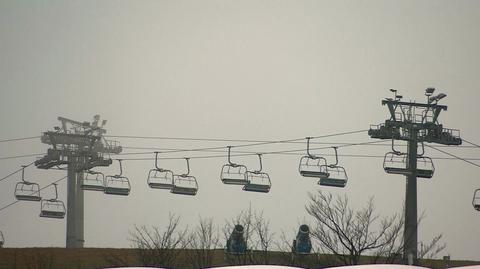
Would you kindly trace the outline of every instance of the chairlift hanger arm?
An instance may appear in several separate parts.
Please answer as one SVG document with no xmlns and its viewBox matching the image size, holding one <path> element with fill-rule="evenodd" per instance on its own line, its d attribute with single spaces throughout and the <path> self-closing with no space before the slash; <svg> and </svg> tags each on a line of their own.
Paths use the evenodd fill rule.
<svg viewBox="0 0 480 269">
<path fill-rule="evenodd" d="M 261 159 L 262 154 L 257 154 L 259 158 L 260 167 L 259 170 L 258 170 L 254 172 L 260 173 L 261 172 L 263 167 L 262 166 L 262 157 Z"/>
<path fill-rule="evenodd" d="M 394 143 L 395 139 L 393 137 L 392 139 L 392 146 L 391 147 L 394 154 L 400 155 L 401 153 L 401 152 L 396 150 L 394 147 Z"/>
<path fill-rule="evenodd" d="M 307 154 L 310 158 L 314 159 L 318 158 L 317 157 L 311 154 L 310 151 L 310 141 L 311 137 L 306 137 L 307 141 Z"/>
<path fill-rule="evenodd" d="M 120 171 L 120 175 L 119 173 L 118 177 L 122 176 L 123 172 L 122 165 L 122 160 L 120 159 L 118 159 L 119 163 Z"/>
<path fill-rule="evenodd" d="M 332 165 L 332 164 L 328 166 L 333 167 L 334 167 L 338 165 L 338 157 L 337 148 L 339 147 L 333 146 L 335 147 L 331 147 L 334 149 L 335 153 L 335 157 L 336 161 L 335 164 Z"/>
<path fill-rule="evenodd" d="M 158 171 L 162 171 L 164 169 L 160 169 L 158 166 L 158 154 L 161 152 L 156 151 L 155 154 L 155 166 Z"/>
<path fill-rule="evenodd" d="M 421 143 L 422 153 L 420 154 L 417 153 L 418 158 L 419 157 L 422 157 L 425 153 L 425 151 L 424 142 L 422 141 Z"/>
<path fill-rule="evenodd" d="M 55 189 L 55 198 L 52 200 L 57 200 L 58 198 L 57 183 L 53 183 L 53 185 Z"/>
<path fill-rule="evenodd" d="M 24 171 L 26 167 L 25 165 L 22 165 L 22 180 L 25 184 L 26 182 L 24 178 Z"/>
<path fill-rule="evenodd" d="M 190 158 L 185 158 L 187 165 L 187 173 L 182 175 L 183 176 L 188 176 L 190 172 L 189 161 Z"/>
<path fill-rule="evenodd" d="M 232 166 L 236 166 L 236 164 L 231 162 L 231 157 L 230 159 L 231 155 L 231 150 L 232 146 L 227 146 L 228 150 L 228 163 Z"/>
</svg>

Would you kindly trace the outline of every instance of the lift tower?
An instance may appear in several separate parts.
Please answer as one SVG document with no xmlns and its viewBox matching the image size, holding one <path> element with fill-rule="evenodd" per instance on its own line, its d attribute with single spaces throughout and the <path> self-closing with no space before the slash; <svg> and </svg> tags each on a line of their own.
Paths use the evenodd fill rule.
<svg viewBox="0 0 480 269">
<path fill-rule="evenodd" d="M 43 133 L 41 137 L 41 142 L 52 146 L 48 150 L 46 155 L 35 162 L 36 167 L 42 169 L 56 169 L 67 170 L 67 175 L 68 179 L 67 186 L 67 213 L 66 248 L 82 248 L 84 243 L 84 198 L 83 191 L 80 186 L 83 179 L 84 171 L 89 170 L 97 166 L 108 166 L 113 162 L 107 155 L 120 153 L 122 149 L 118 142 L 105 140 L 102 135 L 107 132 L 103 127 L 106 123 L 106 119 L 99 124 L 100 116 L 95 114 L 93 122 L 80 122 L 61 117 L 57 117 L 61 123 L 61 127 L 54 127 L 54 131 L 48 131 Z"/>
<path fill-rule="evenodd" d="M 431 143 L 436 143 L 446 145 L 459 145 L 462 143 L 459 130 L 445 128 L 439 123 L 438 119 L 439 115 L 442 110 L 447 110 L 447 106 L 439 105 L 437 102 L 447 96 L 443 93 L 433 96 L 434 88 L 427 88 L 425 94 L 427 99 L 427 103 L 406 102 L 402 101 L 402 96 L 397 94 L 396 90 L 389 90 L 394 93 L 394 98 L 387 98 L 382 101 L 382 105 L 386 105 L 389 111 L 390 117 L 383 124 L 370 126 L 368 133 L 371 138 L 384 139 L 399 140 L 407 141 L 407 151 L 404 172 L 400 173 L 406 176 L 405 217 L 403 255 L 404 262 L 417 264 L 417 176 L 421 178 L 421 170 L 417 168 L 417 160 L 423 153 L 419 155 L 417 150 L 419 142 L 422 146 L 424 142 Z"/>
</svg>

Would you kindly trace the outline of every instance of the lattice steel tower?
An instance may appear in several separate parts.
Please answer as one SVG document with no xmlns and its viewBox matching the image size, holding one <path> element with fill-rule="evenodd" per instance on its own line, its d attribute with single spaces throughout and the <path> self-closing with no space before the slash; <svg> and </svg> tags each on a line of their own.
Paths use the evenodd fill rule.
<svg viewBox="0 0 480 269">
<path fill-rule="evenodd" d="M 459 134 L 459 130 L 449 129 L 443 127 L 438 120 L 439 115 L 442 110 L 447 110 L 447 106 L 439 105 L 438 101 L 447 96 L 443 93 L 433 96 L 434 88 L 427 88 L 425 92 L 427 99 L 427 103 L 405 102 L 402 101 L 402 96 L 397 94 L 396 90 L 391 89 L 395 97 L 382 100 L 382 104 L 387 106 L 390 114 L 390 118 L 386 120 L 384 124 L 376 125 L 372 125 L 368 133 L 371 138 L 386 139 L 392 139 L 392 151 L 390 157 L 385 156 L 384 165 L 386 173 L 401 174 L 406 176 L 405 217 L 403 254 L 403 258 L 406 263 L 410 263 L 417 264 L 417 177 L 429 178 L 433 176 L 433 162 L 431 168 L 417 167 L 426 163 L 427 157 L 423 156 L 423 149 L 420 155 L 417 150 L 419 144 L 423 147 L 423 142 L 432 143 L 436 143 L 446 145 L 460 145 L 462 141 Z M 407 153 L 402 153 L 394 149 L 393 145 L 395 140 L 402 140 L 407 142 Z M 395 159 L 398 160 L 391 165 L 386 163 Z"/>
<path fill-rule="evenodd" d="M 48 131 L 42 134 L 41 139 L 42 143 L 51 145 L 45 156 L 35 162 L 36 168 L 47 169 L 56 169 L 67 170 L 68 181 L 67 184 L 67 213 L 66 248 L 79 248 L 83 247 L 84 241 L 84 197 L 83 190 L 80 186 L 84 175 L 84 171 L 89 170 L 97 166 L 108 166 L 113 162 L 107 155 L 120 153 L 122 149 L 118 142 L 105 140 L 102 135 L 107 132 L 103 127 L 106 123 L 106 119 L 99 124 L 100 116 L 95 115 L 93 122 L 80 122 L 61 117 L 57 117 L 61 123 L 61 127 L 54 127 L 54 131 Z"/>
</svg>

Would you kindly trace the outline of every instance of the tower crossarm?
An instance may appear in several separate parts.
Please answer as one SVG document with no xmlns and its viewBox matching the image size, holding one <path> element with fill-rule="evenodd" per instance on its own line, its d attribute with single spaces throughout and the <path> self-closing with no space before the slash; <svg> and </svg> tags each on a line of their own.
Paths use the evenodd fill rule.
<svg viewBox="0 0 480 269">
<path fill-rule="evenodd" d="M 433 103 L 428 104 L 424 103 L 409 102 L 390 100 L 392 99 L 384 99 L 386 100 L 382 100 L 382 105 L 394 105 L 409 106 L 413 106 L 427 108 L 431 108 L 435 107 L 439 108 L 443 110 L 447 110 L 447 106 L 443 105 L 440 105 Z"/>
</svg>

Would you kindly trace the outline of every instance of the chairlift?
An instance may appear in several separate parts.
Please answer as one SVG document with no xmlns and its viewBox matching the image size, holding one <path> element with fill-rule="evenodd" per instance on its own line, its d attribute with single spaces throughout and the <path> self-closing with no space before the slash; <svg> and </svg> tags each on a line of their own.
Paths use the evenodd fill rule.
<svg viewBox="0 0 480 269">
<path fill-rule="evenodd" d="M 424 145 L 423 141 L 421 144 L 422 148 L 422 153 L 417 156 L 417 163 L 416 176 L 420 178 L 432 178 L 433 175 L 435 170 L 433 162 L 431 158 L 423 156 L 425 152 Z"/>
<path fill-rule="evenodd" d="M 158 153 L 160 152 L 155 152 L 155 168 L 150 170 L 148 175 L 147 182 L 147 183 L 150 188 L 159 189 L 172 189 L 174 185 L 174 176 L 172 171 L 164 169 L 158 167 Z"/>
<path fill-rule="evenodd" d="M 395 151 L 385 153 L 383 166 L 386 173 L 393 174 L 407 175 L 411 174 L 410 170 L 407 167 L 407 155 L 408 154 Z"/>
<path fill-rule="evenodd" d="M 3 248 L 3 246 L 5 242 L 5 240 L 2 232 L 0 230 L 0 248 Z"/>
<path fill-rule="evenodd" d="M 475 210 L 480 211 L 480 189 L 476 189 L 474 193 L 473 200 L 472 199 L 472 204 Z"/>
<path fill-rule="evenodd" d="M 40 188 L 39 184 L 31 182 L 26 181 L 24 177 L 24 171 L 27 166 L 22 166 L 22 181 L 17 183 L 15 187 L 15 191 L 14 193 L 17 200 L 30 201 L 37 201 L 37 202 L 41 200 L 40 192 Z"/>
<path fill-rule="evenodd" d="M 394 145 L 392 139 L 392 152 L 387 153 L 384 158 L 384 169 L 387 173 L 394 174 L 407 175 L 411 175 L 411 169 L 408 168 L 408 154 L 395 150 Z M 420 178 L 431 178 L 434 173 L 434 167 L 432 159 L 429 157 L 423 156 L 424 152 L 424 146 L 422 142 L 422 153 L 417 156 L 417 163 L 416 176 Z"/>
<path fill-rule="evenodd" d="M 248 171 L 246 172 L 247 178 L 248 183 L 244 185 L 243 189 L 244 191 L 259 192 L 267 193 L 270 191 L 271 185 L 271 181 L 269 175 L 266 173 L 261 171 L 262 169 L 262 163 L 261 154 L 258 154 L 259 159 L 260 163 L 260 169 L 255 171 Z"/>
<path fill-rule="evenodd" d="M 312 137 L 307 137 L 307 155 L 301 157 L 299 165 L 299 171 L 302 176 L 306 177 L 325 178 L 329 176 L 327 170 L 327 166 L 326 159 L 322 157 L 312 155 L 309 151 L 309 142 Z"/>
<path fill-rule="evenodd" d="M 418 157 L 417 158 L 417 177 L 422 178 L 432 178 L 435 170 L 432 159 L 430 157 L 420 156 Z"/>
<path fill-rule="evenodd" d="M 173 186 L 171 189 L 171 193 L 175 194 L 188 195 L 196 195 L 198 190 L 198 185 L 197 181 L 195 177 L 189 175 L 190 171 L 189 164 L 189 158 L 185 158 L 185 159 L 187 163 L 187 172 L 186 174 L 176 175 L 173 176 Z"/>
<path fill-rule="evenodd" d="M 104 183 L 105 188 L 104 193 L 107 194 L 117 195 L 121 195 L 125 196 L 130 194 L 131 186 L 128 178 L 124 176 L 122 176 L 122 172 L 123 173 L 121 160 L 119 160 L 120 172 L 118 175 L 108 176 L 105 177 L 105 185 Z"/>
<path fill-rule="evenodd" d="M 53 185 L 55 188 L 55 198 L 51 199 L 43 199 L 41 202 L 41 208 L 40 217 L 51 218 L 63 219 L 65 216 L 66 212 L 64 203 L 58 199 L 57 184 L 54 183 Z"/>
<path fill-rule="evenodd" d="M 228 164 L 226 164 L 222 166 L 221 175 L 220 177 L 222 182 L 225 184 L 236 185 L 244 185 L 248 183 L 247 176 L 247 167 L 243 165 L 232 163 L 230 158 L 231 150 L 231 146 L 228 146 Z"/>
<path fill-rule="evenodd" d="M 81 187 L 83 190 L 94 191 L 102 191 L 102 193 L 105 189 L 104 182 L 105 182 L 105 178 L 103 173 L 90 170 L 86 170 L 88 171 L 85 171 L 84 177 L 81 182 Z"/>
<path fill-rule="evenodd" d="M 327 171 L 329 174 L 329 176 L 325 178 L 320 178 L 319 182 L 318 183 L 319 185 L 335 187 L 342 187 L 342 188 L 346 186 L 348 179 L 348 177 L 344 167 L 338 165 L 338 158 L 337 147 L 332 147 L 335 151 L 336 164 L 331 164 L 327 166 Z"/>
</svg>

